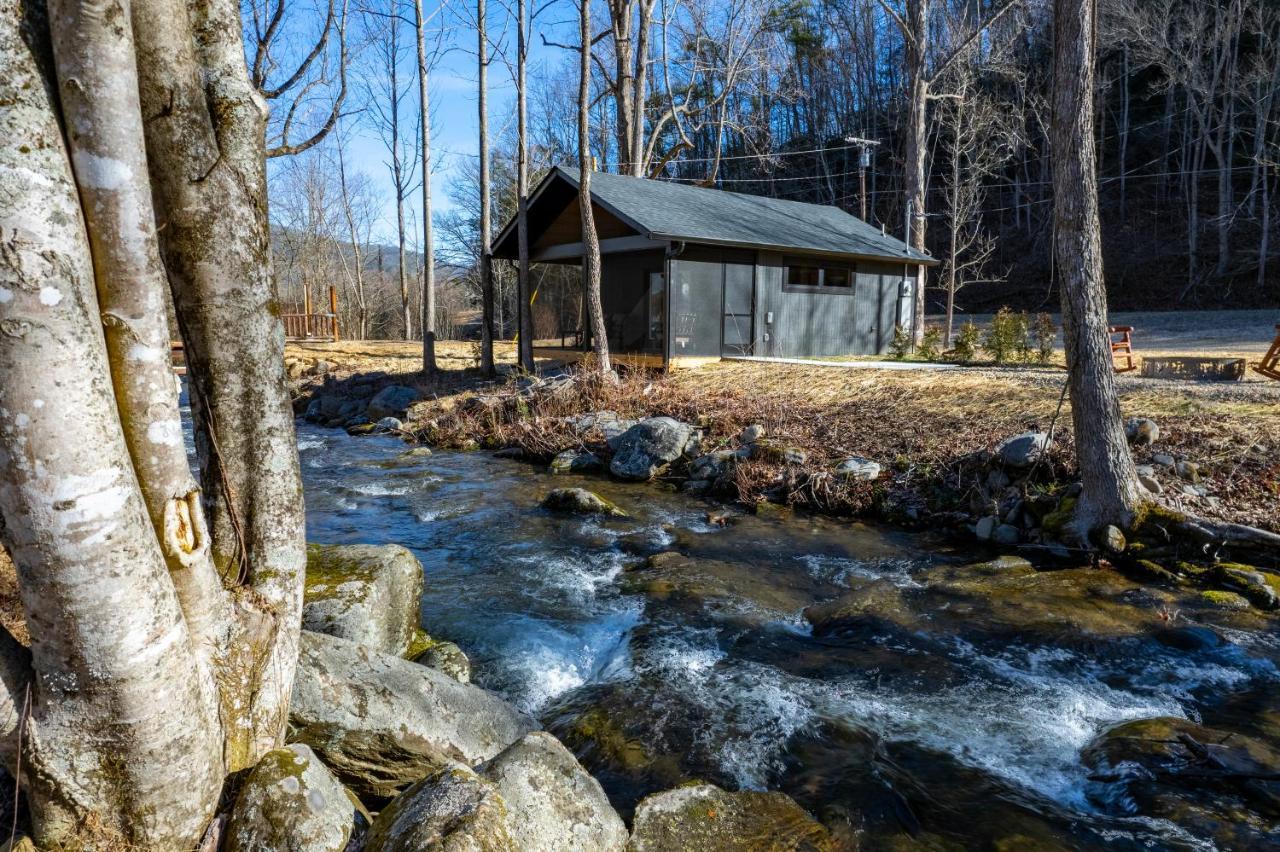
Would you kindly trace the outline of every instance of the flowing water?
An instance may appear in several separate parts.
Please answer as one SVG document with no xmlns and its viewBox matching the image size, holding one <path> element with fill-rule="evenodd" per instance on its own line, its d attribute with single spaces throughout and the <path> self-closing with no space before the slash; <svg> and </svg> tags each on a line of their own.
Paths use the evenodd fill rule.
<svg viewBox="0 0 1280 852">
<path fill-rule="evenodd" d="M 926 591 L 938 571 L 978 560 L 935 538 L 834 520 L 743 516 L 727 526 L 708 519 L 708 504 L 656 487 L 547 475 L 541 468 L 470 452 L 408 457 L 398 439 L 351 438 L 339 431 L 299 426 L 309 541 L 327 543 L 399 543 L 411 548 L 425 567 L 422 625 L 432 634 L 459 643 L 472 658 L 476 680 L 535 715 L 570 745 L 602 782 L 624 815 L 642 795 L 696 776 L 732 788 L 783 789 L 840 832 L 862 833 L 864 848 L 895 848 L 908 837 L 921 848 L 1081 849 L 1214 848 L 1169 823 L 1101 811 L 1078 754 L 1097 732 L 1120 721 L 1168 714 L 1223 725 L 1276 694 L 1280 645 L 1267 633 L 1236 631 L 1222 647 L 1187 651 L 1161 644 L 1144 631 L 1097 641 L 1059 628 L 994 634 L 961 595 L 931 597 L 931 613 L 905 613 L 895 602 Z M 818 640 L 801 611 L 856 587 L 879 589 L 887 610 L 857 629 Z M 550 487 L 582 484 L 624 507 L 627 519 L 555 516 L 537 506 Z M 670 549 L 684 555 L 669 577 L 699 576 L 691 586 L 644 567 L 648 555 Z"/>
</svg>

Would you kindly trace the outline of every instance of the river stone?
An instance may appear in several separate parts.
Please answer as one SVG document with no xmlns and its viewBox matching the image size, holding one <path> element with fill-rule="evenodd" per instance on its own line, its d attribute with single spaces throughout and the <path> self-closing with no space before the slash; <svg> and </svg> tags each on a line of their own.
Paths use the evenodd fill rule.
<svg viewBox="0 0 1280 852">
<path fill-rule="evenodd" d="M 471 683 L 471 667 L 469 659 L 463 650 L 455 643 L 434 638 L 424 631 L 418 630 L 413 642 L 404 656 L 417 664 L 424 665 L 442 672 L 463 684 Z"/>
<path fill-rule="evenodd" d="M 555 475 L 596 472 L 603 468 L 603 463 L 594 453 L 578 450 L 570 449 L 557 454 L 553 459 L 550 465 L 550 472 Z"/>
<path fill-rule="evenodd" d="M 1018 469 L 1030 468 L 1045 454 L 1049 445 L 1049 437 L 1047 433 L 1029 431 L 1006 439 L 996 446 L 995 453 L 996 457 L 1001 464 L 1007 467 Z"/>
<path fill-rule="evenodd" d="M 728 472 L 731 468 L 741 457 L 737 452 L 728 450 L 721 450 L 701 455 L 692 462 L 689 474 L 691 480 L 698 481 L 705 481 L 717 479 Z"/>
<path fill-rule="evenodd" d="M 393 384 L 383 388 L 369 401 L 365 413 L 370 420 L 377 421 L 384 417 L 403 417 L 410 406 L 421 398 L 420 393 L 415 389 L 402 385 Z"/>
<path fill-rule="evenodd" d="M 416 783 L 397 798 L 377 816 L 370 830 L 365 852 L 515 852 L 521 848 L 513 840 L 507 829 L 507 809 L 496 785 L 480 777 L 466 767 L 455 764 L 441 769 Z"/>
<path fill-rule="evenodd" d="M 1155 443 L 1160 437 L 1160 428 L 1156 422 L 1148 418 L 1131 418 L 1125 422 L 1125 430 L 1128 441 L 1136 446 L 1149 446 Z"/>
<path fill-rule="evenodd" d="M 987 516 L 980 519 L 975 526 L 975 534 L 978 539 L 984 541 L 988 541 L 992 539 L 998 520 L 995 516 Z"/>
<path fill-rule="evenodd" d="M 776 464 L 802 465 L 807 461 L 808 455 L 806 451 L 800 448 L 786 445 L 778 442 L 766 440 L 760 440 L 750 446 L 750 458 Z"/>
<path fill-rule="evenodd" d="M 991 537 L 993 542 L 1002 545 L 1012 545 L 1016 544 L 1020 541 L 1021 533 L 1017 526 L 1008 523 L 996 526 Z"/>
<path fill-rule="evenodd" d="M 633 852 L 676 852 L 681 849 L 708 852 L 762 852 L 766 850 L 834 850 L 835 845 L 828 831 L 790 798 L 782 793 L 747 791 L 730 793 L 708 783 L 694 782 L 677 788 L 648 796 L 637 806 L 629 849 Z"/>
<path fill-rule="evenodd" d="M 651 479 L 673 462 L 685 455 L 691 455 L 697 451 L 700 440 L 698 431 L 695 427 L 669 417 L 654 417 L 641 420 L 610 443 L 615 453 L 610 463 L 610 470 L 614 475 L 624 479 L 642 481 Z"/>
<path fill-rule="evenodd" d="M 278 852 L 340 852 L 360 849 L 369 823 L 368 813 L 356 798 L 346 790 L 306 745 L 296 744 L 267 752 L 247 776 L 236 799 L 226 831 L 224 849 L 228 852 L 258 852 L 263 849 Z"/>
<path fill-rule="evenodd" d="M 1235 731 L 1216 730 L 1177 717 L 1159 717 L 1125 722 L 1101 733 L 1081 752 L 1081 761 L 1097 784 L 1089 789 L 1092 799 L 1113 811 L 1168 819 L 1200 834 L 1213 834 L 1218 848 L 1251 849 L 1274 848 L 1275 832 L 1274 818 L 1260 818 L 1259 810 L 1274 813 L 1280 806 L 1280 783 L 1265 780 L 1280 777 L 1280 752 L 1262 741 Z"/>
<path fill-rule="evenodd" d="M 618 517 L 626 517 L 626 513 L 614 504 L 590 491 L 580 488 L 558 488 L 549 492 L 542 502 L 543 508 L 557 512 L 565 512 L 577 514 L 600 514 Z"/>
<path fill-rule="evenodd" d="M 636 420 L 621 418 L 616 412 L 605 410 L 587 413 L 568 418 L 567 422 L 578 435 L 583 435 L 594 429 L 598 430 L 612 447 L 616 439 L 636 424 Z"/>
<path fill-rule="evenodd" d="M 759 424 L 752 424 L 744 427 L 740 435 L 740 439 L 741 443 L 748 445 L 756 442 L 762 439 L 766 434 L 764 426 Z"/>
<path fill-rule="evenodd" d="M 496 785 L 507 807 L 507 828 L 517 848 L 526 852 L 554 852 L 576 850 L 583 852 L 619 852 L 627 846 L 628 832 L 611 805 L 598 781 L 585 771 L 574 756 L 554 737 L 544 732 L 532 732 L 480 768 L 481 774 Z"/>
<path fill-rule="evenodd" d="M 302 626 L 306 630 L 337 636 L 390 654 L 401 655 L 406 651 L 418 626 L 420 600 L 423 593 L 423 568 L 411 552 L 399 545 L 308 545 Z"/>
<path fill-rule="evenodd" d="M 361 794 L 389 795 L 423 776 L 422 768 L 438 768 L 446 758 L 472 765 L 490 759 L 537 726 L 532 720 L 495 695 L 477 687 L 461 683 L 436 670 L 343 639 L 304 631 L 301 636 L 298 669 L 293 691 L 290 720 L 299 732 L 296 738 L 312 746 L 345 783 Z"/>
<path fill-rule="evenodd" d="M 881 473 L 882 467 L 878 462 L 858 456 L 852 456 L 841 461 L 834 470 L 837 476 L 848 480 L 859 481 L 869 481 L 877 479 Z"/>
<path fill-rule="evenodd" d="M 1241 594 L 1254 605 L 1262 609 L 1269 610 L 1280 608 L 1280 575 L 1271 575 L 1248 566 L 1229 563 L 1223 563 L 1215 566 L 1215 577 L 1222 585 Z"/>
</svg>

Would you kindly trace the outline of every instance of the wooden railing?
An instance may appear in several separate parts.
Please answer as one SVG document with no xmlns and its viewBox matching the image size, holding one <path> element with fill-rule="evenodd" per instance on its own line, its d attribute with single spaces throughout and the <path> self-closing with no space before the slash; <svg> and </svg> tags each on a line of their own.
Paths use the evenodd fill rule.
<svg viewBox="0 0 1280 852">
<path fill-rule="evenodd" d="M 286 313 L 282 314 L 287 340 L 323 341 L 336 342 L 340 340 L 336 289 L 332 286 L 328 288 L 329 312 L 316 312 L 308 299 L 301 313 Z"/>
</svg>

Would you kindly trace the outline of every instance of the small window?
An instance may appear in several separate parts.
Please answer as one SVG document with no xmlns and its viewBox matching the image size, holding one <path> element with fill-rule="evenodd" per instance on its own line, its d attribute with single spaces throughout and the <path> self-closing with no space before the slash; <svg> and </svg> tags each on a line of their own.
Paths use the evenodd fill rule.
<svg viewBox="0 0 1280 852">
<path fill-rule="evenodd" d="M 853 291 L 856 272 L 851 264 L 826 264 L 813 259 L 787 258 L 785 262 L 785 284 L 784 289 L 805 292 L 840 292 L 849 293 Z"/>
</svg>

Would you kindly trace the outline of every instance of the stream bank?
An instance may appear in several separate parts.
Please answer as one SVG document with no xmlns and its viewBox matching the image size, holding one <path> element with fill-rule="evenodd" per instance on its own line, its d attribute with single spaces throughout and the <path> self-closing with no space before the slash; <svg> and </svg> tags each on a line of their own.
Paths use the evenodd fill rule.
<svg viewBox="0 0 1280 852">
<path fill-rule="evenodd" d="M 1218 607 L 1194 589 L 1145 585 L 1108 569 L 1078 565 L 1042 570 L 1016 557 L 993 561 L 952 536 L 797 513 L 763 514 L 713 507 L 693 494 L 572 473 L 558 476 L 481 452 L 415 451 L 394 435 L 350 439 L 343 431 L 304 425 L 299 433 L 311 542 L 405 544 L 425 566 L 422 627 L 459 645 L 472 657 L 472 678 L 531 714 L 573 750 L 629 822 L 642 796 L 697 778 L 730 789 L 782 790 L 820 819 L 844 848 L 1155 849 L 1260 848 L 1279 839 L 1274 783 L 1224 776 L 1211 785 L 1191 781 L 1204 762 L 1157 746 L 1125 756 L 1105 732 L 1136 720 L 1177 719 L 1190 742 L 1241 747 L 1260 761 L 1280 742 L 1274 695 L 1280 684 L 1276 615 L 1254 608 Z M 626 518 L 557 513 L 539 506 L 551 488 L 590 488 L 625 512 Z M 1117 772 L 1116 765 L 1144 761 L 1159 782 Z M 1238 770 L 1244 760 L 1233 750 L 1212 758 Z M 1170 723 L 1152 724 L 1153 739 L 1163 742 Z"/>
</svg>

